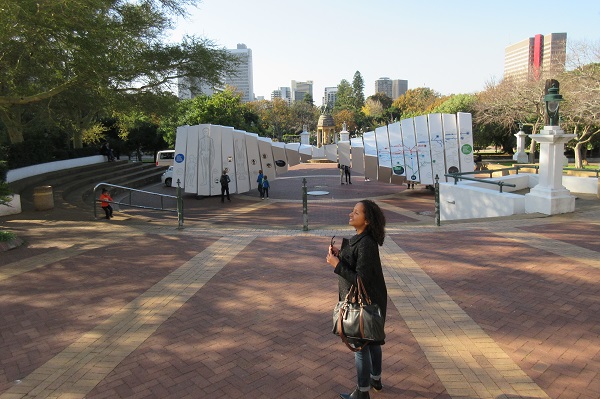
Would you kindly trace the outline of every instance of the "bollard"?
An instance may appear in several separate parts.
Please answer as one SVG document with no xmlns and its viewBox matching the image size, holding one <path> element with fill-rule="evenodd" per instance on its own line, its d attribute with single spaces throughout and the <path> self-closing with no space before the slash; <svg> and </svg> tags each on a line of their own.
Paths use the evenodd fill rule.
<svg viewBox="0 0 600 399">
<path fill-rule="evenodd" d="M 306 178 L 303 178 L 302 198 L 303 204 L 303 231 L 308 231 L 308 214 L 307 199 L 307 195 Z"/>
<path fill-rule="evenodd" d="M 54 207 L 53 189 L 52 186 L 39 186 L 34 188 L 33 201 L 35 210 L 40 211 L 53 209 Z"/>
<path fill-rule="evenodd" d="M 439 177 L 436 173 L 435 179 L 435 183 L 434 187 L 435 191 L 435 222 L 436 226 L 440 226 L 440 208 L 439 187 Z"/>
<path fill-rule="evenodd" d="M 183 229 L 184 216 L 183 213 L 183 201 L 181 187 L 180 185 L 181 183 L 179 178 L 177 181 L 177 202 L 178 224 L 178 229 Z"/>
</svg>

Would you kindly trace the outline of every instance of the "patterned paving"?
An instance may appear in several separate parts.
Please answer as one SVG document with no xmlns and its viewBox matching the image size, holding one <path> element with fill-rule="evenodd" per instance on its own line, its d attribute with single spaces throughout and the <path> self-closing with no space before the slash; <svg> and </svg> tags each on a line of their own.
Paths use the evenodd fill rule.
<svg viewBox="0 0 600 399">
<path fill-rule="evenodd" d="M 356 384 L 352 356 L 330 331 L 331 310 L 337 298 L 337 279 L 324 259 L 330 236 L 352 236 L 344 222 L 355 198 L 314 202 L 311 229 L 307 232 L 289 221 L 300 219 L 296 202 L 286 197 L 267 201 L 234 197 L 231 205 L 207 199 L 186 206 L 192 216 L 180 231 L 170 218 L 122 219 L 115 223 L 100 221 L 80 223 L 59 217 L 42 223 L 16 218 L 1 219 L 4 228 L 14 229 L 28 244 L 0 257 L 0 398 L 333 398 Z M 513 398 L 598 399 L 600 390 L 600 253 L 600 211 L 595 208 L 574 214 L 434 225 L 432 217 L 419 211 L 431 204 L 426 194 L 373 186 L 389 221 L 388 236 L 381 252 L 389 294 L 387 340 L 384 350 L 384 390 L 371 396 L 375 398 Z M 281 190 L 286 180 L 277 180 Z"/>
</svg>

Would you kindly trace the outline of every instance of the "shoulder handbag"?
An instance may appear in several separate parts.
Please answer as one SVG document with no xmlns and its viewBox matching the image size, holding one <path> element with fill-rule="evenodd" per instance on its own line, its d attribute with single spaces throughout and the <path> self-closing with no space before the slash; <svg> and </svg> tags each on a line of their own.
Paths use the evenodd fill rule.
<svg viewBox="0 0 600 399">
<path fill-rule="evenodd" d="M 382 341 L 385 339 L 384 324 L 384 320 L 379 307 L 377 304 L 372 304 L 360 277 L 357 277 L 357 283 L 352 285 L 344 300 L 339 302 L 335 307 L 333 313 L 333 333 L 340 336 L 342 340 L 351 351 L 357 352 L 363 349 L 369 342 L 376 341 Z M 358 345 L 354 343 L 359 340 Z"/>
</svg>

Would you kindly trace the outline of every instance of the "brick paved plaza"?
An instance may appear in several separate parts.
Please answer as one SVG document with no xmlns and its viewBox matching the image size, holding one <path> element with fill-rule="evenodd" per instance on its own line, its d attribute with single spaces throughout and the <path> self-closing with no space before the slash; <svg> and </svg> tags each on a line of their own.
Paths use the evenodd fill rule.
<svg viewBox="0 0 600 399">
<path fill-rule="evenodd" d="M 185 197 L 185 229 L 178 230 L 176 215 L 122 208 L 111 221 L 95 219 L 92 214 L 60 203 L 54 210 L 0 217 L 1 227 L 16 232 L 26 245 L 0 254 L 0 399 L 25 398 L 336 398 L 356 385 L 353 356 L 331 331 L 331 312 L 337 300 L 337 278 L 324 260 L 331 235 L 351 237 L 347 215 L 358 199 L 373 198 L 382 206 L 388 220 L 387 237 L 381 251 L 388 291 L 387 343 L 383 348 L 383 391 L 370 393 L 372 398 L 515 398 L 600 399 L 600 200 L 577 199 L 575 213 L 548 217 L 541 215 L 435 224 L 433 194 L 419 186 L 412 190 L 353 177 L 353 185 L 341 185 L 335 164 L 304 164 L 293 168 L 284 178 L 272 180 L 270 200 L 260 200 L 256 192 L 232 196 L 232 201 L 221 205 L 220 198 Z M 302 230 L 301 178 L 306 176 L 309 190 L 326 190 L 330 194 L 309 199 L 309 231 Z"/>
</svg>

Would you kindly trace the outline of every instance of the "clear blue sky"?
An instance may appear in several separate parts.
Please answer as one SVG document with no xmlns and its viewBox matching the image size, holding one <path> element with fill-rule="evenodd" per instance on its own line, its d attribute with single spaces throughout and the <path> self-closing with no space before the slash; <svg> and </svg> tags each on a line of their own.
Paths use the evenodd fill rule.
<svg viewBox="0 0 600 399">
<path fill-rule="evenodd" d="M 255 95 L 270 99 L 270 93 L 279 87 L 289 87 L 292 80 L 302 81 L 313 80 L 315 105 L 321 105 L 324 87 L 337 86 L 343 78 L 351 82 L 357 69 L 362 74 L 365 84 L 365 97 L 374 94 L 374 81 L 381 77 L 408 80 L 409 88 L 428 87 L 442 94 L 470 93 L 482 90 L 487 82 L 502 79 L 505 47 L 537 34 L 567 32 L 567 44 L 577 41 L 600 42 L 600 1 L 576 0 L 565 1 L 507 0 L 503 1 L 431 0 L 422 1 L 382 0 L 203 0 L 198 7 L 189 9 L 191 17 L 177 20 L 177 26 L 170 39 L 178 41 L 186 34 L 210 39 L 221 48 L 235 48 L 238 43 L 245 43 L 253 52 Z"/>
</svg>

